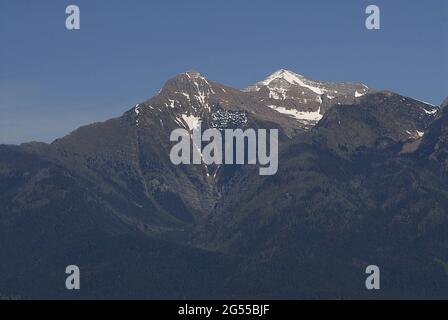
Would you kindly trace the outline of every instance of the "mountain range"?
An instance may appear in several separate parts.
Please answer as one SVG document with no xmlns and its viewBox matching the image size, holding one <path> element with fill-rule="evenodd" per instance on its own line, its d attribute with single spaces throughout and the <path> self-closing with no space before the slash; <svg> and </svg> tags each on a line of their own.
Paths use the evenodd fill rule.
<svg viewBox="0 0 448 320">
<path fill-rule="evenodd" d="M 241 90 L 212 81 L 192 70 L 169 79 L 155 96 L 134 106 L 119 117 L 82 127 L 49 144 L 36 142 L 0 147 L 0 297 L 37 298 L 166 298 L 170 299 L 229 298 L 346 299 L 371 298 L 448 298 L 448 98 L 438 107 L 393 92 L 374 89 L 360 83 L 335 83 L 313 80 L 282 68 L 253 85 Z M 170 161 L 170 134 L 175 128 L 195 129 L 200 122 L 202 128 L 279 129 L 279 167 L 276 176 L 260 176 L 254 165 L 173 165 Z M 382 290 L 368 291 L 365 287 L 365 268 L 372 264 L 381 267 Z M 76 264 L 81 268 L 81 291 L 65 290 L 65 266 Z"/>
</svg>

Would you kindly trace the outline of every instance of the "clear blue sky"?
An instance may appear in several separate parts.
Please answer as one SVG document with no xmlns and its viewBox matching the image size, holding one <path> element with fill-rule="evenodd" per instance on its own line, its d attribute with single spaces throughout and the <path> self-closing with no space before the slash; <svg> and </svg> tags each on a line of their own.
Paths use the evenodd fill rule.
<svg viewBox="0 0 448 320">
<path fill-rule="evenodd" d="M 447 71 L 448 37 L 448 6 L 445 0 L 376 0 L 368 1 L 358 0 L 256 1 L 230 0 L 222 1 L 198 0 L 185 1 L 49 0 L 30 1 L 16 0 L 0 0 L 0 143 L 18 143 L 31 140 L 50 141 L 69 132 L 78 126 L 120 115 L 134 104 L 153 96 L 168 78 L 187 70 L 197 70 L 210 79 L 235 87 L 244 87 L 262 79 L 276 69 L 285 68 L 315 79 L 339 81 L 361 81 L 372 87 L 390 90 L 438 105 L 448 93 Z M 78 4 L 81 10 L 81 30 L 73 32 L 65 30 L 65 7 L 69 4 Z M 365 9 L 368 4 L 377 4 L 381 10 L 381 31 L 369 31 L 364 27 Z"/>
</svg>

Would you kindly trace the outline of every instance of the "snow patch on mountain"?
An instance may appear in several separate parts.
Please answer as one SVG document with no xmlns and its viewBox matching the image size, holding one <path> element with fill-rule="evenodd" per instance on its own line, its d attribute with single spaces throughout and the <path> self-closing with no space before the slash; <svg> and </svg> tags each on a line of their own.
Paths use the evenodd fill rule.
<svg viewBox="0 0 448 320">
<path fill-rule="evenodd" d="M 175 100 L 172 99 L 168 99 L 170 104 L 169 104 L 171 108 L 175 108 Z"/>
<path fill-rule="evenodd" d="M 408 130 L 406 130 L 406 134 L 411 138 L 414 139 L 418 139 L 423 137 L 425 133 L 422 131 L 416 130 L 413 132 L 412 132 Z"/>
<path fill-rule="evenodd" d="M 298 85 L 309 89 L 315 93 L 320 95 L 324 94 L 327 90 L 323 89 L 324 88 L 319 87 L 317 83 L 311 80 L 307 79 L 303 76 L 287 70 L 282 69 L 275 72 L 269 76 L 264 80 L 255 85 L 264 85 L 270 88 L 278 89 L 280 87 L 272 86 L 271 82 L 277 79 L 282 79 L 292 85 Z"/>
<path fill-rule="evenodd" d="M 296 119 L 301 122 L 306 122 L 317 123 L 323 116 L 320 112 L 320 107 L 317 111 L 311 112 L 304 112 L 298 111 L 294 109 L 287 109 L 283 107 L 273 106 L 275 105 L 269 105 L 268 107 L 278 112 L 292 117 Z"/>
<path fill-rule="evenodd" d="M 357 98 L 362 96 L 365 95 L 365 92 L 358 93 L 360 92 L 356 91 L 355 92 L 355 97 Z"/>
<path fill-rule="evenodd" d="M 136 104 L 134 108 L 134 111 L 137 116 L 135 122 L 135 124 L 138 128 L 139 124 L 139 120 L 138 116 L 140 112 L 139 105 L 140 104 Z"/>
<path fill-rule="evenodd" d="M 191 131 L 198 127 L 201 122 L 201 120 L 200 118 L 193 115 L 189 115 L 183 114 L 181 115 L 181 119 L 182 119 L 184 124 L 186 124 L 188 129 Z"/>
<path fill-rule="evenodd" d="M 271 74 L 264 80 L 258 82 L 253 85 L 246 88 L 242 91 L 256 93 L 260 96 L 265 96 L 270 99 L 277 100 L 296 100 L 306 104 L 313 103 L 324 104 L 322 99 L 325 95 L 330 100 L 336 98 L 340 99 L 342 103 L 352 104 L 354 99 L 363 96 L 371 90 L 365 85 L 361 83 L 337 82 L 337 83 L 313 80 L 288 70 L 282 69 Z"/>
<path fill-rule="evenodd" d="M 190 101 L 190 95 L 188 93 L 176 91 L 175 93 L 177 94 L 181 94 L 182 95 Z"/>
<path fill-rule="evenodd" d="M 433 114 L 437 113 L 439 109 L 438 107 L 434 107 L 434 108 L 430 110 L 424 109 L 423 109 L 426 114 Z"/>
</svg>

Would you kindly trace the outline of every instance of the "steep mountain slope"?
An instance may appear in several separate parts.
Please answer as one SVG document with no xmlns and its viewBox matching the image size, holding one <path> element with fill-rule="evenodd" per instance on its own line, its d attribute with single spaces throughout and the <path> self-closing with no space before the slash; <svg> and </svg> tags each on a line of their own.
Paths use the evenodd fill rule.
<svg viewBox="0 0 448 320">
<path fill-rule="evenodd" d="M 97 192 L 114 207 L 120 208 L 120 218 L 128 223 L 150 232 L 166 227 L 175 228 L 178 224 L 188 223 L 200 218 L 212 210 L 220 196 L 216 181 L 218 167 L 208 167 L 204 165 L 183 165 L 176 167 L 170 163 L 169 152 L 171 145 L 169 138 L 171 131 L 179 127 L 191 130 L 200 124 L 203 130 L 212 127 L 220 129 L 229 128 L 280 128 L 280 140 L 287 140 L 306 128 L 294 118 L 276 111 L 266 106 L 265 102 L 247 93 L 211 81 L 196 72 L 188 72 L 178 75 L 166 83 L 157 95 L 145 102 L 138 104 L 121 117 L 83 127 L 49 145 L 24 145 L 23 147 L 61 165 L 66 166 L 94 184 Z M 222 170 L 222 176 L 230 177 L 238 173 L 238 169 Z"/>
<path fill-rule="evenodd" d="M 286 70 L 280 70 L 259 83 L 242 91 L 209 80 L 196 72 L 187 72 L 170 79 L 154 97 L 135 106 L 117 118 L 83 127 L 50 144 L 32 143 L 16 146 L 0 146 L 0 262 L 0 296 L 100 298 L 110 297 L 165 298 L 274 298 L 444 297 L 448 291 L 447 268 L 448 195 L 446 135 L 447 111 L 389 92 L 374 91 L 362 84 L 332 83 L 311 80 Z M 259 176 L 257 166 L 173 165 L 169 159 L 171 131 L 177 128 L 194 129 L 192 128 L 278 128 L 280 132 L 279 171 L 275 176 Z M 64 267 L 69 264 L 79 264 L 83 271 L 83 291 L 74 294 L 64 290 Z M 382 269 L 384 285 L 380 292 L 372 293 L 364 290 L 365 266 L 377 263 Z"/>
<path fill-rule="evenodd" d="M 176 167 L 169 161 L 169 152 L 172 145 L 170 138 L 171 131 L 179 127 L 191 130 L 200 124 L 203 130 L 211 127 L 220 128 L 280 128 L 280 139 L 287 139 L 301 129 L 299 123 L 292 118 L 279 114 L 256 101 L 243 92 L 210 81 L 195 72 L 186 72 L 168 81 L 158 94 L 144 103 L 139 103 L 121 117 L 104 122 L 83 127 L 49 145 L 23 145 L 25 149 L 39 154 L 50 160 L 70 168 L 87 179 L 92 180 L 102 196 L 123 209 L 126 214 L 123 218 L 144 228 L 154 224 L 167 225 L 191 221 L 210 211 L 218 196 L 213 179 L 216 168 L 209 168 L 204 165 L 183 165 Z"/>
<path fill-rule="evenodd" d="M 369 168 L 385 162 L 389 162 L 397 157 L 407 159 L 408 155 L 401 155 L 400 150 L 404 143 L 418 139 L 427 132 L 428 138 L 434 136 L 443 140 L 443 134 L 439 129 L 435 134 L 431 133 L 438 128 L 444 117 L 439 118 L 438 108 L 388 92 L 378 92 L 367 95 L 359 100 L 359 104 L 334 106 L 312 130 L 283 145 L 279 156 L 280 162 L 278 174 L 272 177 L 259 177 L 252 171 L 244 172 L 243 176 L 238 177 L 226 187 L 230 194 L 223 201 L 223 207 L 216 212 L 202 231 L 217 239 L 216 242 L 202 239 L 198 241 L 216 249 L 229 247 L 227 242 L 237 238 L 236 243 L 248 243 L 247 240 L 241 240 L 236 237 L 249 233 L 238 231 L 240 224 L 232 221 L 231 216 L 239 220 L 244 219 L 243 208 L 251 203 L 258 209 L 257 215 L 264 211 L 273 213 L 279 210 L 275 205 L 284 206 L 298 197 L 304 207 L 322 214 L 327 211 L 332 213 L 320 222 L 321 229 L 327 223 L 332 224 L 334 219 L 343 224 L 340 214 L 354 210 L 361 210 L 361 206 L 371 203 L 371 199 L 363 198 L 369 190 L 357 190 L 359 185 L 350 181 L 359 179 L 359 175 L 370 174 Z M 313 193 L 329 196 L 330 191 L 335 193 L 328 199 L 320 198 L 320 202 L 313 202 Z M 397 161 L 404 172 L 411 169 L 406 162 Z M 221 233 L 225 237 L 234 234 L 230 239 L 219 238 Z M 282 184 L 286 190 L 279 194 Z M 339 202 L 331 204 L 326 202 L 331 200 Z M 298 196 L 297 191 L 306 193 Z M 423 150 L 426 143 L 419 149 Z M 216 224 L 219 228 L 209 225 Z M 235 227 L 232 231 L 226 230 Z"/>
<path fill-rule="evenodd" d="M 443 107 L 440 117 L 433 123 L 427 133 L 424 137 L 417 151 L 420 157 L 430 161 L 438 164 L 446 176 L 448 172 L 448 108 Z"/>
<path fill-rule="evenodd" d="M 448 286 L 446 235 L 448 231 L 448 181 L 425 157 L 417 152 L 410 154 L 400 154 L 400 133 L 404 127 L 396 128 L 395 144 L 384 150 L 366 140 L 366 146 L 347 157 L 347 150 L 328 148 L 330 138 L 339 144 L 350 139 L 330 129 L 322 131 L 317 128 L 305 136 L 298 137 L 283 148 L 279 156 L 281 161 L 277 175 L 270 177 L 261 177 L 249 171 L 232 182 L 227 189 L 229 193 L 215 213 L 202 225 L 196 226 L 189 241 L 195 245 L 214 250 L 251 257 L 251 263 L 242 267 L 239 279 L 247 279 L 248 286 L 263 288 L 266 295 L 275 291 L 278 296 L 326 298 L 373 297 L 363 289 L 362 272 L 368 264 L 379 264 L 388 285 L 379 293 L 382 298 L 403 297 L 446 297 Z M 352 112 L 340 113 L 336 122 L 349 122 L 356 128 L 371 126 L 370 117 L 353 117 Z M 407 102 L 380 93 L 393 101 L 375 96 L 372 101 L 385 102 L 376 106 L 378 115 L 384 113 L 384 107 L 401 108 L 392 102 Z M 374 125 L 384 129 L 390 119 L 386 113 L 385 118 Z M 429 126 L 427 136 L 439 126 L 440 119 Z M 263 280 L 252 275 L 263 269 Z M 332 281 L 331 289 L 325 290 L 329 277 Z M 361 105 L 356 108 L 347 110 L 363 110 Z M 382 130 L 385 135 L 395 131 Z M 404 120 L 412 118 L 405 114 Z"/>
<path fill-rule="evenodd" d="M 214 297 L 216 288 L 223 292 L 221 280 L 230 270 L 231 261 L 219 254 L 215 254 L 153 239 L 122 222 L 116 213 L 119 209 L 99 197 L 92 183 L 61 167 L 14 147 L 0 146 L 0 231 L 0 296 L 24 298 L 155 298 Z M 65 267 L 74 263 L 82 269 L 81 290 L 77 292 L 65 290 Z"/>
</svg>

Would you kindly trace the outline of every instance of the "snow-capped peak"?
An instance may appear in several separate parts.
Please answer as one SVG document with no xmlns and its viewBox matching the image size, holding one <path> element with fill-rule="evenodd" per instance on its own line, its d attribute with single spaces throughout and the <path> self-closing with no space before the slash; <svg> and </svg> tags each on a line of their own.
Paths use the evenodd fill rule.
<svg viewBox="0 0 448 320">
<path fill-rule="evenodd" d="M 324 94 L 327 90 L 320 85 L 315 81 L 308 79 L 301 75 L 285 69 L 281 69 L 276 71 L 270 75 L 264 80 L 259 82 L 252 86 L 246 89 L 246 91 L 258 91 L 260 86 L 266 86 L 272 89 L 282 88 L 282 84 L 277 82 L 276 80 L 283 80 L 287 82 L 291 86 L 298 86 L 309 89 L 316 94 L 320 95 Z"/>
<path fill-rule="evenodd" d="M 258 82 L 251 86 L 247 87 L 244 91 L 249 92 L 256 92 L 270 99 L 277 100 L 295 100 L 305 104 L 313 103 L 322 104 L 322 97 L 325 96 L 329 100 L 336 98 L 344 100 L 344 103 L 349 103 L 345 100 L 353 100 L 367 93 L 370 89 L 363 84 L 357 83 L 337 82 L 337 83 L 313 80 L 291 71 L 285 69 L 281 69 L 276 71 L 263 80 Z"/>
<path fill-rule="evenodd" d="M 270 75 L 264 80 L 258 83 L 260 84 L 269 85 L 271 81 L 275 80 L 276 79 L 282 79 L 290 83 L 291 84 L 297 84 L 301 82 L 304 77 L 303 76 L 288 70 L 282 69 L 276 71 Z"/>
</svg>

